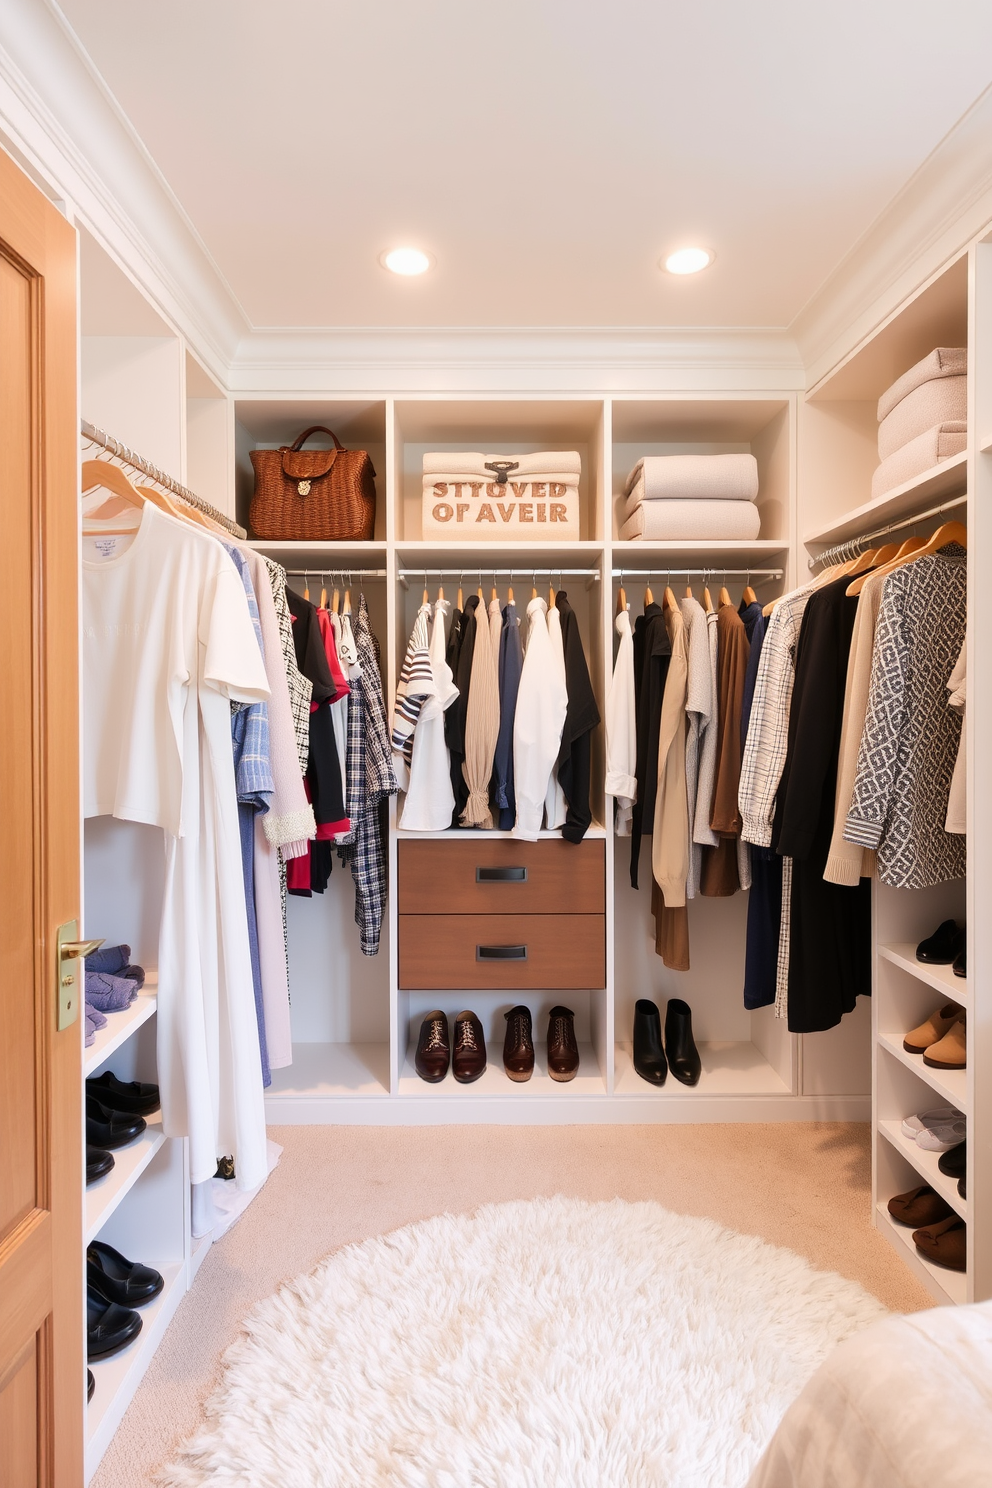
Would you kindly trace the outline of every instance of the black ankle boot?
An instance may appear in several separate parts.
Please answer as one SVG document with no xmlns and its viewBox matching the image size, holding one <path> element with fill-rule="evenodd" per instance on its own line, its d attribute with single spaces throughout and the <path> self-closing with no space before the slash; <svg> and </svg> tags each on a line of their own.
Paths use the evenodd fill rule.
<svg viewBox="0 0 992 1488">
<path fill-rule="evenodd" d="M 660 1087 L 666 1082 L 668 1066 L 662 1045 L 660 1011 L 654 1002 L 644 999 L 638 999 L 635 1004 L 635 1011 L 633 1023 L 633 1063 L 636 1073 L 647 1082 Z"/>
<path fill-rule="evenodd" d="M 693 1038 L 691 1022 L 691 1010 L 688 1004 L 681 999 L 674 998 L 669 1000 L 666 1013 L 665 1032 L 665 1043 L 668 1061 L 673 1076 L 686 1085 L 693 1086 L 699 1082 L 701 1071 L 701 1061 Z"/>
</svg>

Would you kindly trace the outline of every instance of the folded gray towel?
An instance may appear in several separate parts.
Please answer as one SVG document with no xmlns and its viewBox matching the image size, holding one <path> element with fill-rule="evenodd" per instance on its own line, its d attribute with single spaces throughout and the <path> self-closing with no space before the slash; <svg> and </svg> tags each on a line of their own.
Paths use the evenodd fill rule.
<svg viewBox="0 0 992 1488">
<path fill-rule="evenodd" d="M 871 491 L 872 499 L 876 499 L 924 473 L 938 464 L 964 451 L 967 443 L 967 431 L 965 422 L 958 421 L 944 423 L 922 434 L 905 445 L 878 466 L 873 474 Z"/>
<path fill-rule="evenodd" d="M 138 994 L 138 984 L 134 979 L 87 971 L 85 975 L 85 1000 L 89 1006 L 103 1012 L 111 1012 L 123 1010 L 130 1006 Z"/>
<path fill-rule="evenodd" d="M 665 499 L 755 500 L 758 493 L 758 473 L 756 460 L 749 452 L 713 455 L 646 456 L 638 461 L 629 474 L 624 488 L 624 495 L 630 494 L 637 483 L 643 481 L 643 500 Z"/>
<path fill-rule="evenodd" d="M 885 460 L 912 440 L 931 429 L 947 422 L 965 421 L 967 417 L 967 376 L 962 375 L 932 379 L 923 383 L 900 401 L 878 426 L 878 452 L 880 460 Z"/>
<path fill-rule="evenodd" d="M 900 401 L 922 384 L 937 378 L 964 375 L 967 371 L 967 348 L 956 348 L 938 347 L 912 367 L 893 383 L 880 397 L 877 408 L 877 417 L 879 424 L 888 416 Z"/>
</svg>

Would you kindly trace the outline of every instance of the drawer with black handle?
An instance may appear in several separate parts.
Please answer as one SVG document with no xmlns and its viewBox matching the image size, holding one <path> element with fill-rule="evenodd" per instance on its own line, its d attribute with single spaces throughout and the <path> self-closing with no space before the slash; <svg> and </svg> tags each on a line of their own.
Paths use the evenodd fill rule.
<svg viewBox="0 0 992 1488">
<path fill-rule="evenodd" d="M 467 914 L 436 915 L 400 913 L 398 943 L 399 985 L 402 990 L 559 990 L 602 989 L 605 985 L 605 915 L 585 914 L 479 915 Z"/>
<path fill-rule="evenodd" d="M 488 838 L 481 832 L 477 838 L 467 839 L 401 841 L 398 850 L 398 905 L 400 915 L 464 914 L 575 915 L 605 914 L 605 841 L 596 838 L 575 845 L 556 838 L 534 842 Z"/>
</svg>

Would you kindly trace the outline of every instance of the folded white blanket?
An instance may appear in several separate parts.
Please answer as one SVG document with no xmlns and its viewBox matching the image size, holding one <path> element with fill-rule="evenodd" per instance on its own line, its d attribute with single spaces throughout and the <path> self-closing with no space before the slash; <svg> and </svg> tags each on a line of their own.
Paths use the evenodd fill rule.
<svg viewBox="0 0 992 1488">
<path fill-rule="evenodd" d="M 967 426 L 962 420 L 943 423 L 912 440 L 880 464 L 873 474 L 871 492 L 873 500 L 922 474 L 939 463 L 964 451 L 967 443 Z"/>
<path fill-rule="evenodd" d="M 667 540 L 671 539 L 706 540 L 755 539 L 760 533 L 760 512 L 756 505 L 748 500 L 721 500 L 671 500 L 642 502 L 625 520 L 620 530 L 620 539 Z"/>
<path fill-rule="evenodd" d="M 880 397 L 877 408 L 877 416 L 879 424 L 889 415 L 899 402 L 924 383 L 937 378 L 965 375 L 967 370 L 967 349 L 938 347 L 912 367 L 893 383 Z"/>
<path fill-rule="evenodd" d="M 943 423 L 954 421 L 965 421 L 967 417 L 967 376 L 961 375 L 928 380 L 915 389 L 900 401 L 878 426 L 878 453 L 880 461 L 886 459 L 921 434 Z"/>
<path fill-rule="evenodd" d="M 736 454 L 652 456 L 642 458 L 632 469 L 625 484 L 624 493 L 629 494 L 636 483 L 643 479 L 644 499 L 710 499 L 755 501 L 758 493 L 758 472 L 756 458 L 748 452 Z"/>
<path fill-rule="evenodd" d="M 515 469 L 509 473 L 511 478 L 526 479 L 533 477 L 560 479 L 570 478 L 573 485 L 581 474 L 581 457 L 577 451 L 551 451 L 527 454 L 507 455 L 495 455 L 476 452 L 443 452 L 425 453 L 423 457 L 423 474 L 489 481 L 495 479 L 494 473 L 486 468 L 487 463 L 515 461 Z"/>
</svg>

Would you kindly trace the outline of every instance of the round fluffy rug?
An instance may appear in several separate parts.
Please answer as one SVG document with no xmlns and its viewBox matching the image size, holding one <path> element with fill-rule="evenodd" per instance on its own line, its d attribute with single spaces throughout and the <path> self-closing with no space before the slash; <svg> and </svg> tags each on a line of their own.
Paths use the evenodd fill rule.
<svg viewBox="0 0 992 1488">
<path fill-rule="evenodd" d="M 161 1478 L 171 1488 L 570 1488 L 740 1488 L 788 1406 L 833 1346 L 886 1313 L 860 1286 L 832 1273 L 816 1272 L 800 1256 L 702 1219 L 673 1214 L 655 1203 L 594 1203 L 555 1198 L 487 1206 L 470 1216 L 442 1216 L 345 1248 L 253 1309 L 242 1337 L 226 1352 L 223 1382 L 207 1406 L 207 1423 Z"/>
</svg>

